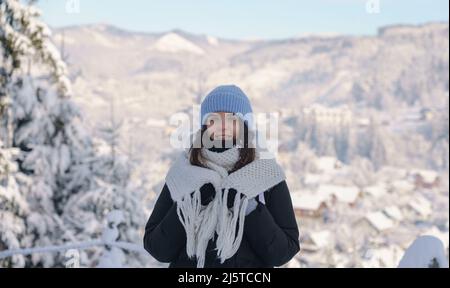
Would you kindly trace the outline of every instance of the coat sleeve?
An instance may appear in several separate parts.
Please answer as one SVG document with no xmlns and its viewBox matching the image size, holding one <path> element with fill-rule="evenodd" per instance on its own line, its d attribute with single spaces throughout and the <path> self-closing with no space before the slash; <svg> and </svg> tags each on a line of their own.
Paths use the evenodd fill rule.
<svg viewBox="0 0 450 288">
<path fill-rule="evenodd" d="M 152 212 L 145 228 L 145 232 L 143 240 L 145 250 L 149 252 L 155 259 L 161 262 L 170 262 L 175 261 L 180 251 L 186 244 L 186 237 L 184 228 L 178 217 L 176 204 L 172 199 L 167 184 L 165 184 L 155 204 Z"/>
<path fill-rule="evenodd" d="M 286 182 L 282 181 L 264 193 L 266 201 L 266 206 L 258 201 L 258 205 L 256 209 L 246 216 L 244 226 L 244 235 L 254 249 L 256 254 L 269 265 L 274 266 L 282 266 L 294 257 L 300 251 L 299 232 L 288 187 Z"/>
</svg>

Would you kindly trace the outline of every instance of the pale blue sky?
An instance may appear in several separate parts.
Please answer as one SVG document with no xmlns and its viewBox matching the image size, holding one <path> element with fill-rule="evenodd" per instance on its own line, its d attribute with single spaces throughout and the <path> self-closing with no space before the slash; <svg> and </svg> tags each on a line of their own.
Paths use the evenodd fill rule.
<svg viewBox="0 0 450 288">
<path fill-rule="evenodd" d="M 365 34 L 375 34 L 378 27 L 393 24 L 419 24 L 434 21 L 448 21 L 449 0 L 308 0 L 310 1 L 291 0 L 174 0 L 40 0 L 38 4 L 44 12 L 43 18 L 46 22 L 55 27 L 84 24 L 103 23 L 110 24 L 129 30 L 149 32 L 160 32 L 176 29 L 180 29 L 199 34 L 207 34 L 220 37 L 242 39 L 247 38 L 263 38 L 267 39 L 284 38 L 305 34 L 337 33 L 358 35 Z M 380 13 L 367 13 L 366 6 L 367 1 L 374 3 L 379 1 Z"/>
</svg>

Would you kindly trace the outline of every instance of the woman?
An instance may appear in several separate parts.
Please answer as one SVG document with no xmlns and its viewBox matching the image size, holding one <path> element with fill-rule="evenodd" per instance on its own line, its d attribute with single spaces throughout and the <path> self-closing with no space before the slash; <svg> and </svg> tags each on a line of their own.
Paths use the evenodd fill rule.
<svg viewBox="0 0 450 288">
<path fill-rule="evenodd" d="M 161 262 L 170 262 L 169 267 L 272 267 L 284 265 L 300 250 L 298 229 L 288 188 L 283 171 L 273 158 L 262 157 L 261 150 L 251 144 L 255 138 L 252 127 L 252 109 L 249 99 L 240 88 L 234 85 L 224 85 L 216 88 L 208 94 L 201 105 L 201 129 L 197 134 L 191 147 L 184 152 L 170 168 L 165 179 L 166 182 L 145 228 L 144 247 L 154 258 Z"/>
</svg>

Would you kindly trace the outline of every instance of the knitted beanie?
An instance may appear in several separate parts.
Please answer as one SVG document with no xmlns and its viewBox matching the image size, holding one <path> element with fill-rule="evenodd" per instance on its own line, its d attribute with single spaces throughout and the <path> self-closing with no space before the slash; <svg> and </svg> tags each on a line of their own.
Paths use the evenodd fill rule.
<svg viewBox="0 0 450 288">
<path fill-rule="evenodd" d="M 205 124 L 209 113 L 218 112 L 229 112 L 236 113 L 242 120 L 247 121 L 247 124 L 250 128 L 253 123 L 253 113 L 250 101 L 246 94 L 236 85 L 221 85 L 212 90 L 204 99 L 201 104 L 201 119 L 200 117 L 201 124 Z"/>
</svg>

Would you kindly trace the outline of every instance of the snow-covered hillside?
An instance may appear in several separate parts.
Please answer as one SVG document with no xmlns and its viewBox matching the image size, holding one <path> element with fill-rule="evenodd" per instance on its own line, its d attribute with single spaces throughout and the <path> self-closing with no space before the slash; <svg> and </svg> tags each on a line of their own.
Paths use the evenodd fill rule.
<svg viewBox="0 0 450 288">
<path fill-rule="evenodd" d="M 170 116 L 177 112 L 191 110 L 192 104 L 198 104 L 210 89 L 221 83 L 235 83 L 241 86 L 251 98 L 256 111 L 267 112 L 286 111 L 299 119 L 302 110 L 313 104 L 320 104 L 326 107 L 340 107 L 345 104 L 359 122 L 366 123 L 370 113 L 374 113 L 377 119 L 419 109 L 430 109 L 437 113 L 448 104 L 448 23 L 433 23 L 421 26 L 393 26 L 380 28 L 378 36 L 365 36 L 313 35 L 274 41 L 242 41 L 216 38 L 209 35 L 195 35 L 178 29 L 162 33 L 146 33 L 126 31 L 103 24 L 57 29 L 54 34 L 55 43 L 62 48 L 68 62 L 74 83 L 75 97 L 89 116 L 93 126 L 108 115 L 108 104 L 113 97 L 118 108 L 116 113 L 127 122 L 133 120 L 132 128 L 137 136 L 133 140 L 136 149 L 146 154 L 159 153 L 164 145 L 141 136 L 162 132 L 151 125 L 146 125 L 148 119 L 163 119 L 168 123 Z M 392 123 L 392 130 L 406 127 L 404 122 Z"/>
</svg>

